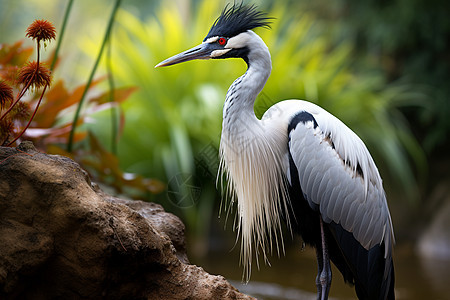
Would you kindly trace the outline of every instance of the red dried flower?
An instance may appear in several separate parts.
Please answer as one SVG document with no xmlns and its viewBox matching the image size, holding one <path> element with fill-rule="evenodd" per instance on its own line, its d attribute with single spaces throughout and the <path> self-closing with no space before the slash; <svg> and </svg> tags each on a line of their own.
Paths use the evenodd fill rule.
<svg viewBox="0 0 450 300">
<path fill-rule="evenodd" d="M 33 62 L 29 62 L 19 70 L 18 80 L 19 84 L 27 85 L 31 81 L 30 86 L 34 86 L 36 88 L 42 87 L 46 85 L 50 85 L 51 79 L 51 74 L 50 70 L 41 64 L 39 64 L 35 61 L 31 61 Z"/>
<path fill-rule="evenodd" d="M 39 43 L 40 40 L 46 41 L 57 38 L 56 37 L 56 30 L 52 23 L 46 20 L 36 20 L 27 28 L 26 32 L 26 36 L 33 39 L 37 39 Z"/>
<path fill-rule="evenodd" d="M 13 90 L 6 82 L 2 81 L 0 81 L 0 110 L 5 106 L 13 101 L 14 97 L 13 94 Z"/>
<path fill-rule="evenodd" d="M 0 146 L 3 141 L 5 141 L 5 144 L 7 144 L 9 135 L 13 133 L 14 131 L 14 125 L 12 121 L 8 118 L 3 118 L 5 119 L 0 120 Z"/>
</svg>

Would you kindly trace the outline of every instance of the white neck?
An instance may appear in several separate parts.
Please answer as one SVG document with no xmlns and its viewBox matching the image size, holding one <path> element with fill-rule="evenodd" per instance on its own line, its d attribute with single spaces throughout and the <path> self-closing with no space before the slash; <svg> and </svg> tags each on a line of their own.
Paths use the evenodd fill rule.
<svg viewBox="0 0 450 300">
<path fill-rule="evenodd" d="M 270 122 L 263 122 L 256 118 L 253 107 L 256 98 L 263 88 L 271 72 L 271 63 L 270 54 L 267 47 L 259 36 L 249 31 L 241 35 L 234 42 L 244 39 L 250 50 L 248 57 L 249 66 L 246 73 L 234 81 L 227 94 L 223 112 L 223 126 L 220 147 L 221 162 L 220 166 L 222 173 L 227 180 L 227 192 L 232 196 L 232 202 L 237 196 L 238 204 L 238 232 L 242 239 L 241 250 L 241 261 L 244 266 L 244 277 L 247 281 L 250 275 L 253 253 L 262 253 L 264 260 L 267 260 L 266 250 L 272 251 L 272 239 L 276 238 L 274 242 L 279 255 L 280 247 L 284 251 L 282 240 L 277 237 L 281 234 L 281 222 L 280 217 L 283 213 L 287 216 L 288 197 L 286 193 L 286 179 L 281 168 L 287 145 L 287 137 L 275 129 Z"/>
<path fill-rule="evenodd" d="M 251 50 L 248 56 L 248 68 L 245 74 L 235 80 L 228 90 L 223 110 L 223 130 L 235 131 L 237 126 L 244 117 L 245 122 L 253 121 L 257 121 L 254 111 L 254 105 L 256 97 L 260 93 L 271 73 L 271 59 L 269 50 L 261 38 L 252 31 L 248 31 L 240 35 L 240 40 L 245 39 L 248 46 Z"/>
</svg>

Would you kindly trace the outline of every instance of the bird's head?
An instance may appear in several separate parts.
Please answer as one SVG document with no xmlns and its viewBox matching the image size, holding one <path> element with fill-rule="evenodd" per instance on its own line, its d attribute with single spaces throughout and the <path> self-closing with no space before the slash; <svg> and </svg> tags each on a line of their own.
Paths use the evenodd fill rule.
<svg viewBox="0 0 450 300">
<path fill-rule="evenodd" d="M 255 34 L 251 30 L 258 27 L 264 27 L 269 28 L 271 18 L 267 17 L 265 13 L 258 11 L 254 5 L 246 6 L 241 3 L 225 7 L 221 14 L 216 20 L 201 44 L 197 46 L 169 58 L 159 63 L 156 67 L 168 66 L 191 60 L 200 59 L 208 59 L 243 58 L 249 65 L 249 56 L 251 51 L 257 51 L 261 44 L 267 49 L 261 39 Z"/>
</svg>

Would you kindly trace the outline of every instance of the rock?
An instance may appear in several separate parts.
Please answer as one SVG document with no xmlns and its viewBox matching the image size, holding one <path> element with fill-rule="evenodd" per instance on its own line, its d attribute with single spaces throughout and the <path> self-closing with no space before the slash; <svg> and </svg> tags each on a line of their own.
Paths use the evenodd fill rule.
<svg viewBox="0 0 450 300">
<path fill-rule="evenodd" d="M 17 148 L 0 147 L 0 299 L 45 299 L 52 298 L 75 299 L 83 298 L 170 299 L 252 299 L 240 293 L 221 276 L 210 275 L 201 268 L 188 263 L 184 238 L 184 225 L 177 217 L 164 211 L 161 206 L 150 203 L 115 198 L 102 192 L 91 183 L 88 175 L 78 164 L 66 157 L 40 153 L 29 143 L 23 143 Z"/>
<path fill-rule="evenodd" d="M 175 248 L 178 259 L 187 265 L 189 262 L 187 255 L 185 240 L 184 235 L 185 227 L 179 218 L 172 214 L 165 212 L 161 205 L 137 200 L 130 200 L 114 197 L 104 193 L 100 190 L 96 190 L 103 195 L 104 199 L 112 203 L 123 204 L 129 207 L 137 212 L 146 219 L 147 222 L 169 238 Z"/>
</svg>

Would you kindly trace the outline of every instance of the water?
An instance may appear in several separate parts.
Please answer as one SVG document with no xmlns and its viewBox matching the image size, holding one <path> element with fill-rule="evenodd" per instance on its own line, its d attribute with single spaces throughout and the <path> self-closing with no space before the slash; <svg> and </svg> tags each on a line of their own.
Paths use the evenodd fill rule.
<svg viewBox="0 0 450 300">
<path fill-rule="evenodd" d="M 255 265 L 249 284 L 242 284 L 241 280 L 242 274 L 242 269 L 239 265 L 239 254 L 237 249 L 223 253 L 217 252 L 206 257 L 192 262 L 201 266 L 210 273 L 223 275 L 237 288 L 242 292 L 266 300 L 316 299 L 315 279 L 317 272 L 316 260 L 314 251 L 308 247 L 302 251 L 298 248 L 290 247 L 285 256 L 279 258 L 275 256 L 270 258 L 271 266 L 261 265 L 259 271 Z M 450 261 L 426 259 L 416 255 L 412 247 L 407 245 L 397 245 L 394 254 L 394 260 L 396 280 L 395 292 L 397 299 L 419 300 L 426 299 L 445 300 L 450 298 Z M 333 280 L 329 299 L 356 299 L 354 288 L 345 284 L 338 270 L 333 265 Z"/>
</svg>

